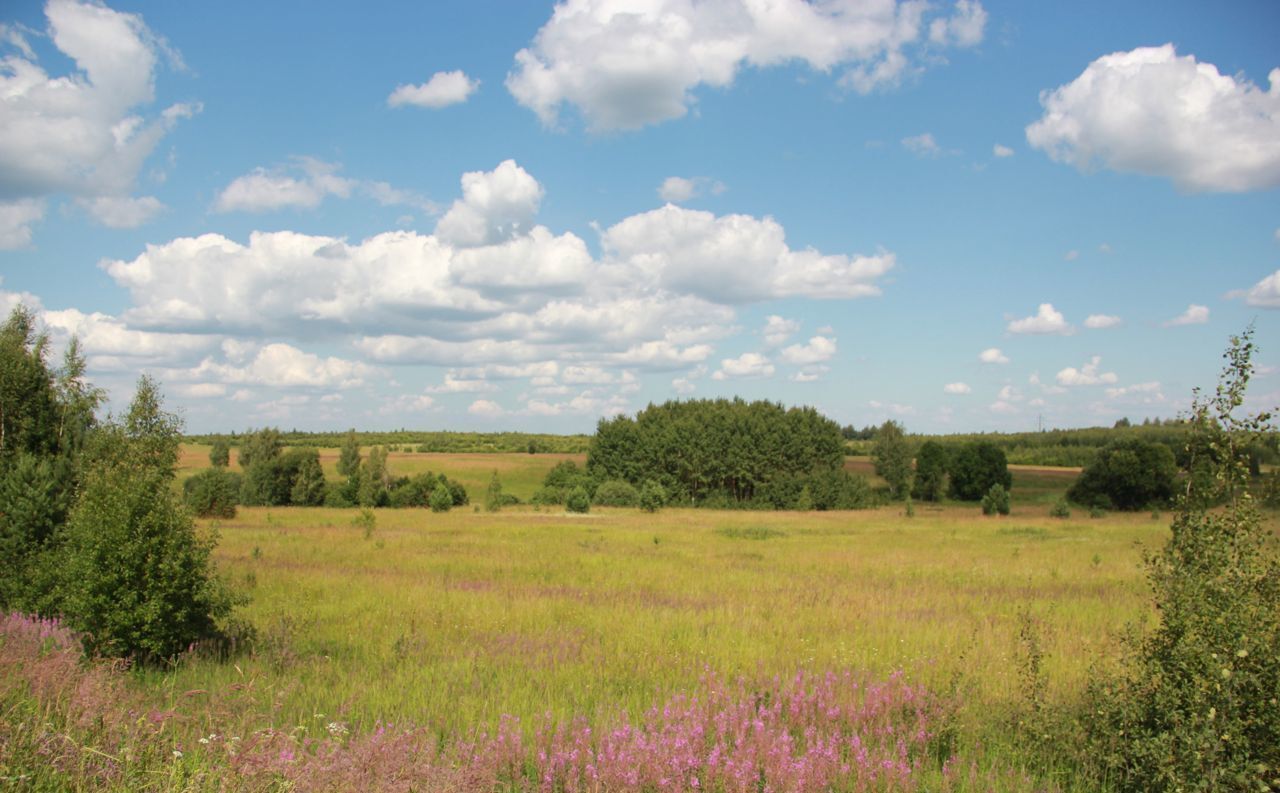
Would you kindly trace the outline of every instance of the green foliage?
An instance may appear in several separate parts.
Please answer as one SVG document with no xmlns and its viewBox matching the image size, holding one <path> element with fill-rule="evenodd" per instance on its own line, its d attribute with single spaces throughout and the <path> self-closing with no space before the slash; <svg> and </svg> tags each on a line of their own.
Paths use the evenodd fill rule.
<svg viewBox="0 0 1280 793">
<path fill-rule="evenodd" d="M 1050 517 L 1061 519 L 1069 519 L 1071 514 L 1069 503 L 1065 497 L 1060 497 L 1053 502 L 1049 512 Z"/>
<path fill-rule="evenodd" d="M 66 484 L 69 475 L 58 469 L 66 466 L 65 458 L 41 457 L 24 452 L 13 459 L 0 478 L 0 607 L 27 612 L 39 611 L 50 596 L 53 585 L 48 574 L 51 551 L 55 549 L 55 539 L 66 519 L 72 495 Z"/>
<path fill-rule="evenodd" d="M 496 512 L 500 510 L 504 504 L 502 485 L 496 470 L 494 470 L 487 488 L 484 507 L 489 512 Z"/>
<path fill-rule="evenodd" d="M 342 444 L 337 465 L 337 471 L 340 476 L 349 477 L 353 475 L 360 466 L 360 445 L 354 427 L 347 432 Z"/>
<path fill-rule="evenodd" d="M 290 503 L 299 506 L 317 506 L 324 503 L 326 492 L 326 482 L 317 449 L 293 449 L 284 457 L 298 460 L 294 470 L 292 486 L 290 492 Z M 285 463 L 286 471 L 289 463 Z"/>
<path fill-rule="evenodd" d="M 597 489 L 592 503 L 600 506 L 621 507 L 635 507 L 639 502 L 639 493 L 633 485 L 621 480 L 610 480 L 601 484 Z"/>
<path fill-rule="evenodd" d="M 1174 455 L 1166 446 L 1131 438 L 1113 442 L 1099 451 L 1094 459 L 1068 491 L 1068 497 L 1076 503 L 1132 511 L 1153 505 L 1163 505 L 1173 497 L 1177 470 Z"/>
<path fill-rule="evenodd" d="M 187 506 L 197 517 L 229 519 L 235 517 L 241 477 L 227 471 L 225 467 L 215 467 L 198 472 L 187 479 L 183 484 L 184 499 Z"/>
<path fill-rule="evenodd" d="M 1247 490 L 1248 446 L 1270 429 L 1270 413 L 1239 419 L 1232 412 L 1241 405 L 1252 370 L 1252 328 L 1232 339 L 1216 394 L 1208 399 L 1196 391 L 1191 412 L 1188 462 L 1191 470 L 1204 461 L 1208 476 L 1189 479 L 1165 547 L 1145 559 L 1160 622 L 1155 630 L 1135 644 L 1119 676 L 1097 682 L 1091 693 L 1096 717 L 1089 721 L 1094 754 L 1121 790 L 1267 790 L 1280 771 L 1280 653 L 1280 555 Z M 1226 509 L 1210 509 L 1210 505 L 1223 501 Z"/>
<path fill-rule="evenodd" d="M 912 497 L 923 501 L 936 502 L 941 500 L 945 492 L 944 488 L 948 461 L 947 450 L 937 441 L 925 441 L 917 452 L 914 484 L 911 493 Z"/>
<path fill-rule="evenodd" d="M 356 500 L 359 505 L 367 507 L 386 506 L 390 501 L 390 480 L 386 465 L 387 451 L 385 447 L 378 446 L 371 448 L 368 457 L 358 470 L 358 483 L 356 489 Z"/>
<path fill-rule="evenodd" d="M 259 463 L 269 463 L 277 459 L 283 451 L 283 440 L 280 432 L 277 428 L 265 427 L 255 432 L 246 433 L 242 440 L 239 448 L 238 461 L 242 469 L 246 470 Z"/>
<path fill-rule="evenodd" d="M 449 511 L 454 505 L 454 501 L 447 487 L 435 487 L 432 491 L 429 497 L 429 504 L 431 511 L 439 513 Z"/>
<path fill-rule="evenodd" d="M 665 506 L 667 499 L 666 493 L 660 484 L 652 480 L 648 480 L 642 486 L 639 492 L 638 503 L 642 510 L 649 513 L 653 513 Z"/>
<path fill-rule="evenodd" d="M 994 484 L 1000 484 L 1006 492 L 1012 487 L 1012 476 L 1008 470 L 1006 457 L 1003 451 L 993 443 L 978 441 L 961 446 L 952 456 L 949 468 L 950 480 L 949 495 L 956 500 L 977 501 L 988 493 Z"/>
<path fill-rule="evenodd" d="M 144 375 L 124 421 L 101 428 L 90 441 L 81 493 L 68 521 L 62 559 L 61 611 L 68 626 L 84 633 L 87 650 L 105 655 L 131 657 L 146 661 L 171 658 L 196 641 L 216 634 L 219 621 L 229 615 L 234 601 L 213 572 L 210 556 L 215 539 L 197 534 L 189 514 L 177 500 L 172 487 L 180 437 L 180 421 L 162 409 L 159 389 Z"/>
<path fill-rule="evenodd" d="M 872 448 L 871 455 L 876 474 L 884 478 L 889 487 L 890 497 L 896 500 L 906 497 L 909 493 L 912 473 L 912 449 L 901 425 L 891 420 L 886 422 L 878 429 Z"/>
<path fill-rule="evenodd" d="M 636 486 L 650 479 L 660 483 L 674 501 L 704 505 L 720 502 L 738 506 L 751 502 L 771 479 L 805 474 L 815 470 L 838 470 L 844 463 L 844 445 L 839 426 L 811 408 L 784 409 L 779 403 L 719 399 L 676 401 L 646 407 L 633 418 L 622 416 L 600 421 L 588 455 L 587 470 L 593 480 L 622 479 Z"/>
<path fill-rule="evenodd" d="M 402 477 L 394 482 L 390 491 L 389 505 L 396 508 L 423 507 L 428 507 L 431 495 L 440 483 L 435 475 L 429 472 L 425 472 L 411 477 Z"/>
<path fill-rule="evenodd" d="M 570 490 L 565 499 L 565 507 L 568 512 L 586 514 L 590 509 L 590 496 L 585 488 L 581 486 L 577 486 Z"/>
<path fill-rule="evenodd" d="M 365 507 L 360 509 L 359 513 L 353 518 L 351 522 L 353 526 L 362 530 L 365 539 L 370 539 L 376 527 L 376 516 L 374 512 L 371 508 Z"/>
<path fill-rule="evenodd" d="M 999 482 L 991 486 L 981 501 L 981 508 L 984 515 L 991 515 L 998 514 L 1007 516 L 1010 512 L 1010 498 L 1008 493 Z"/>
<path fill-rule="evenodd" d="M 211 465 L 216 468 L 225 468 L 229 466 L 230 462 L 230 442 L 225 438 L 220 436 L 212 442 L 209 456 Z"/>
<path fill-rule="evenodd" d="M 596 491 L 597 483 L 588 473 L 571 460 L 565 460 L 558 463 L 545 476 L 542 488 L 533 495 L 534 503 L 545 505 L 557 505 L 564 504 L 570 492 L 574 489 L 580 487 L 584 489 L 590 498 Z"/>
<path fill-rule="evenodd" d="M 802 487 L 796 499 L 795 508 L 798 511 L 811 511 L 813 508 L 813 500 L 811 490 L 807 484 Z"/>
</svg>

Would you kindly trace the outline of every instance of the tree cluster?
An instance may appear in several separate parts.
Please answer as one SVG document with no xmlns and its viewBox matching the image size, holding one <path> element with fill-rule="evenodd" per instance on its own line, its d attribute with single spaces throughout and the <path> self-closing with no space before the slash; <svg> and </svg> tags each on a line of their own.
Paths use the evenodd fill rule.
<svg viewBox="0 0 1280 793">
<path fill-rule="evenodd" d="M 1177 470 L 1174 454 L 1165 445 L 1148 442 L 1135 437 L 1113 442 L 1099 451 L 1093 462 L 1087 466 L 1068 491 L 1068 498 L 1076 503 L 1093 507 L 1131 511 L 1153 506 L 1166 506 L 1175 494 Z"/>
<path fill-rule="evenodd" d="M 635 415 L 600 420 L 588 454 L 585 478 L 595 483 L 611 480 L 625 481 L 638 488 L 652 481 L 662 488 L 669 503 L 712 506 L 776 506 L 787 499 L 779 494 L 792 492 L 792 484 L 803 477 L 834 476 L 839 480 L 844 460 L 844 444 L 839 425 L 810 408 L 787 408 L 772 402 L 717 399 L 668 402 L 649 406 Z"/>
</svg>

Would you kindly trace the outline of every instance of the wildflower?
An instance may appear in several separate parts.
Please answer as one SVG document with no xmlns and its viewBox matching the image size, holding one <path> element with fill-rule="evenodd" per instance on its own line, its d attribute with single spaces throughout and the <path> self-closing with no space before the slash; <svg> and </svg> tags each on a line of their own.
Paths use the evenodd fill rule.
<svg viewBox="0 0 1280 793">
<path fill-rule="evenodd" d="M 172 752 L 173 758 L 181 758 L 184 754 L 179 750 L 175 748 Z"/>
<path fill-rule="evenodd" d="M 331 735 L 337 737 L 348 733 L 348 729 L 345 724 L 338 722 L 330 722 L 326 728 Z"/>
</svg>

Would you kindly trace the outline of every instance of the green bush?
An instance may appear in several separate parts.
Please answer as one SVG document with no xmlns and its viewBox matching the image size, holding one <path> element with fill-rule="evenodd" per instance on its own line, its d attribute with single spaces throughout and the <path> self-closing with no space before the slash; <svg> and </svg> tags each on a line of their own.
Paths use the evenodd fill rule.
<svg viewBox="0 0 1280 793">
<path fill-rule="evenodd" d="M 1133 438 L 1114 441 L 1098 451 L 1092 463 L 1087 466 L 1068 492 L 1068 497 L 1077 504 L 1129 511 L 1138 510 L 1153 505 L 1165 505 L 1173 497 L 1177 470 L 1174 454 L 1166 445 Z"/>
<path fill-rule="evenodd" d="M 1070 517 L 1071 513 L 1067 499 L 1060 497 L 1054 501 L 1049 512 L 1050 517 L 1061 519 L 1066 519 Z"/>
<path fill-rule="evenodd" d="M 945 492 L 944 488 L 948 458 L 946 450 L 941 444 L 935 441 L 927 441 L 921 445 L 916 457 L 915 479 L 911 497 L 924 501 L 935 502 L 941 500 Z"/>
<path fill-rule="evenodd" d="M 587 491 L 584 487 L 579 486 L 572 489 L 566 497 L 565 502 L 566 511 L 574 513 L 585 513 L 589 512 L 590 506 L 590 497 Z"/>
<path fill-rule="evenodd" d="M 1267 414 L 1239 420 L 1231 412 L 1242 403 L 1251 371 L 1252 327 L 1240 337 L 1233 337 L 1226 357 L 1228 361 L 1215 396 L 1205 399 L 1197 391 L 1192 408 L 1190 450 L 1209 450 L 1213 454 L 1196 482 L 1212 491 L 1182 497 L 1164 549 L 1146 556 L 1147 570 L 1160 620 L 1154 632 L 1133 642 L 1120 674 L 1095 681 L 1091 689 L 1090 755 L 1101 763 L 1100 775 L 1110 778 L 1118 790 L 1257 791 L 1280 788 L 1280 555 L 1247 490 L 1248 447 L 1272 430 Z M 1191 454 L 1186 467 L 1195 472 L 1199 463 Z"/>
<path fill-rule="evenodd" d="M 639 507 L 646 512 L 653 513 L 665 506 L 667 496 L 665 491 L 660 484 L 652 480 L 647 480 L 641 488 L 638 497 Z"/>
<path fill-rule="evenodd" d="M 215 467 L 198 472 L 186 480 L 183 485 L 184 499 L 187 505 L 197 517 L 208 518 L 234 518 L 236 514 L 236 505 L 240 488 L 240 477 L 222 467 Z"/>
<path fill-rule="evenodd" d="M 980 441 L 964 444 L 952 457 L 949 468 L 950 479 L 949 495 L 956 500 L 977 501 L 984 497 L 996 483 L 1007 491 L 1011 489 L 1012 477 L 1008 469 L 1005 453 L 993 443 Z"/>
<path fill-rule="evenodd" d="M 449 511 L 454 505 L 454 501 L 447 487 L 435 487 L 431 493 L 429 500 L 430 509 L 434 512 L 440 513 Z"/>
<path fill-rule="evenodd" d="M 981 501 L 981 507 L 984 515 L 991 515 L 995 514 L 1006 515 L 1010 514 L 1010 499 L 1008 493 L 1001 484 L 997 483 L 992 485 Z"/>
<path fill-rule="evenodd" d="M 639 494 L 635 487 L 629 483 L 621 480 L 612 480 L 602 483 L 597 489 L 593 501 L 597 506 L 622 507 L 633 507 L 637 505 L 639 500 Z"/>
<path fill-rule="evenodd" d="M 496 469 L 492 474 L 486 493 L 485 506 L 486 511 L 493 512 L 499 511 L 504 505 L 504 496 L 501 483 L 499 479 Z"/>
</svg>

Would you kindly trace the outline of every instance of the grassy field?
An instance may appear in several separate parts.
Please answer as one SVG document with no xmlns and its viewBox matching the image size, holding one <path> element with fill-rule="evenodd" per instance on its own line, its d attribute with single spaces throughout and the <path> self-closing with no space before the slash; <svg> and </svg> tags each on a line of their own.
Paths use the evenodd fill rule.
<svg viewBox="0 0 1280 793">
<path fill-rule="evenodd" d="M 223 575 L 252 599 L 240 615 L 257 629 L 255 650 L 225 660 L 197 655 L 172 668 L 134 672 L 134 685 L 152 706 L 179 715 L 182 735 L 244 735 L 270 727 L 289 734 L 322 736 L 335 724 L 363 736 L 385 723 L 422 725 L 443 740 L 496 730 L 508 715 L 530 726 L 549 716 L 558 724 L 580 718 L 597 725 L 636 720 L 708 678 L 754 681 L 849 670 L 881 680 L 896 672 L 946 699 L 959 753 L 989 767 L 1018 768 L 1018 719 L 1026 711 L 1027 634 L 1043 653 L 1040 671 L 1048 707 L 1078 704 L 1092 665 L 1113 657 L 1125 626 L 1152 620 L 1150 598 L 1140 565 L 1142 549 L 1156 547 L 1167 537 L 1168 516 L 1114 513 L 1094 520 L 1078 509 L 1068 520 L 1049 518 L 1049 508 L 1078 472 L 1067 469 L 1015 468 L 1012 515 L 984 518 L 974 504 L 917 505 L 909 517 L 901 504 L 868 511 L 819 513 L 596 509 L 584 516 L 525 506 L 490 514 L 470 507 L 439 515 L 425 510 L 377 510 L 371 532 L 357 521 L 358 510 L 311 508 L 241 508 L 236 519 L 204 524 L 218 532 L 217 562 Z M 429 470 L 462 480 L 476 499 L 495 469 L 509 491 L 527 499 L 553 464 L 571 455 L 442 455 L 399 452 L 389 458 L 393 475 Z M 182 458 L 186 474 L 207 464 L 207 448 L 187 447 Z M 847 467 L 866 473 L 869 461 L 851 458 Z M 330 475 L 337 450 L 322 450 Z"/>
</svg>

